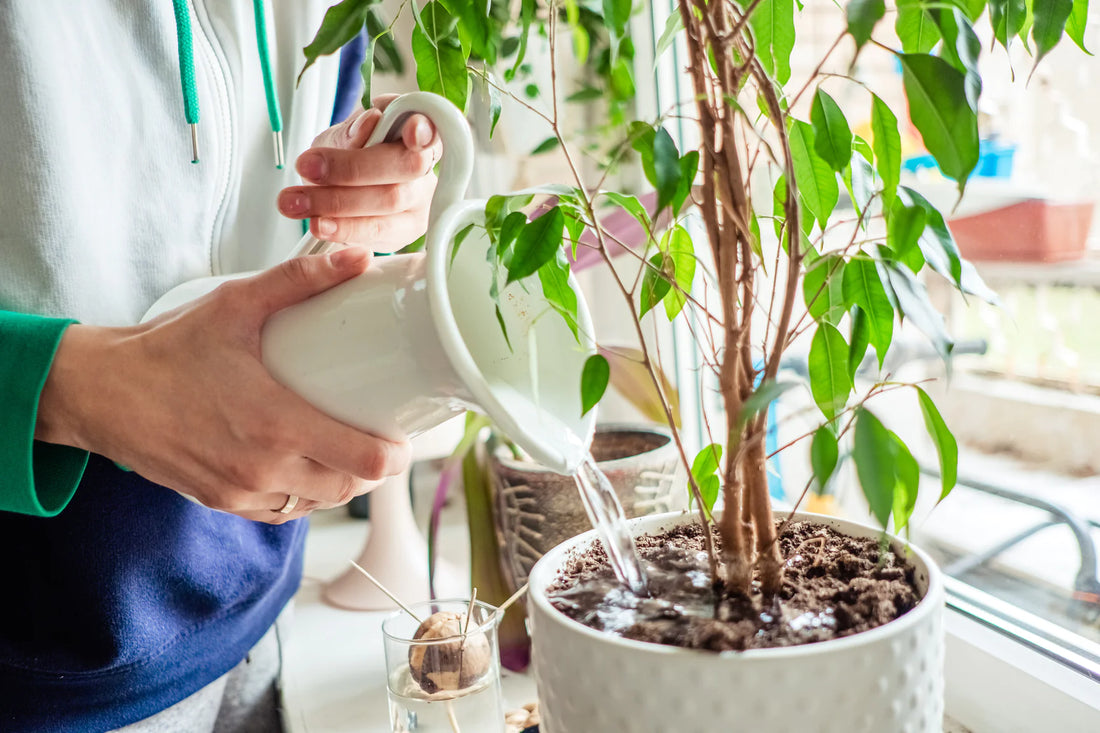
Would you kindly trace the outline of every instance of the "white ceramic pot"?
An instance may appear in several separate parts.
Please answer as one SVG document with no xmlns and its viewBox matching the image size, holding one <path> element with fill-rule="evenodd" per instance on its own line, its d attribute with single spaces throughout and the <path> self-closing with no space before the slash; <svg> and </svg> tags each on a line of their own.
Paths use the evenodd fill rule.
<svg viewBox="0 0 1100 733">
<path fill-rule="evenodd" d="M 538 687 L 543 733 L 584 733 L 602 731 L 621 733 L 712 733 L 716 731 L 748 731 L 760 733 L 941 733 L 943 716 L 943 575 L 928 555 L 909 544 L 917 584 L 925 596 L 915 608 L 889 624 L 838 640 L 785 648 L 718 653 L 682 649 L 624 639 L 585 627 L 552 608 L 544 589 L 554 581 L 570 549 L 595 540 L 591 531 L 556 547 L 544 556 L 531 572 L 528 610 L 531 624 L 533 671 Z M 696 520 L 693 514 L 677 513 L 642 518 L 630 522 L 634 535 L 651 534 Z M 795 518 L 817 521 L 854 536 L 878 537 L 877 529 L 832 517 L 798 513 Z M 894 538 L 895 552 L 906 552 L 906 543 Z"/>
<path fill-rule="evenodd" d="M 596 350 L 590 313 L 574 279 L 569 284 L 577 294 L 580 344 L 561 318 L 549 313 L 537 277 L 501 287 L 500 309 L 511 343 L 502 335 L 490 289 L 493 273 L 485 257 L 489 243 L 484 231 L 484 200 L 463 200 L 472 170 L 473 145 L 467 121 L 453 104 L 436 94 L 410 93 L 390 103 L 367 145 L 399 139 L 402 122 L 415 112 L 433 120 L 444 144 L 423 253 L 378 257 L 364 274 L 272 316 L 264 326 L 261 345 L 264 364 L 276 379 L 331 416 L 370 433 L 396 440 L 412 437 L 469 408 L 487 413 L 501 430 L 543 465 L 562 473 L 573 472 L 583 458 L 595 426 L 595 410 L 582 417 L 580 379 L 586 359 Z M 210 291 L 227 280 L 251 273 L 186 282 L 159 299 L 145 316 L 145 321 Z M 315 254 L 344 246 L 306 236 L 289 255 Z M 453 257 L 454 236 L 470 224 L 475 225 Z"/>
</svg>

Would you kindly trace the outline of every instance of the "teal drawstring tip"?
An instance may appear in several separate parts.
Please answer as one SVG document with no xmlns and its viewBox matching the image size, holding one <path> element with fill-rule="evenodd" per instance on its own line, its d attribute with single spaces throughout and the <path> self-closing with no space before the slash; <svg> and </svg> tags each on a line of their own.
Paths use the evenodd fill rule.
<svg viewBox="0 0 1100 733">
<path fill-rule="evenodd" d="M 198 125 L 197 123 L 191 123 L 190 126 L 192 150 L 192 158 L 191 162 L 196 165 L 199 161 Z"/>
<path fill-rule="evenodd" d="M 285 169 L 285 154 L 282 134 L 281 130 L 272 131 L 272 136 L 274 152 L 275 167 L 279 170 Z"/>
</svg>

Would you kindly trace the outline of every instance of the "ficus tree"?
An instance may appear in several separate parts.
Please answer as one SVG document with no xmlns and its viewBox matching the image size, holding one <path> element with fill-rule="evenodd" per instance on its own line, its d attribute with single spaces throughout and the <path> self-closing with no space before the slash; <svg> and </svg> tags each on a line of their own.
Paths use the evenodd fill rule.
<svg viewBox="0 0 1100 733">
<path fill-rule="evenodd" d="M 899 384 L 881 369 L 900 322 L 909 322 L 949 361 L 953 343 L 925 290 L 923 278 L 942 278 L 964 295 L 996 299 L 961 255 L 941 212 L 902 179 L 901 117 L 907 116 L 941 171 L 962 193 L 979 160 L 980 55 L 986 52 L 975 28 L 986 22 L 992 39 L 1005 49 L 1019 43 L 1037 64 L 1065 35 L 1083 49 L 1089 0 L 949 0 L 854 0 L 837 4 L 847 24 L 806 78 L 791 79 L 798 15 L 807 9 L 797 0 L 678 0 L 655 47 L 657 57 L 676 45 L 693 92 L 653 119 L 637 119 L 631 102 L 637 84 L 648 83 L 652 70 L 635 68 L 631 30 L 642 0 L 442 0 L 402 2 L 396 11 L 413 15 L 411 38 L 393 38 L 393 21 L 375 0 L 346 0 L 331 9 L 306 52 L 307 63 L 336 50 L 366 27 L 373 50 L 363 68 L 369 100 L 371 68 L 394 68 L 402 48 L 410 50 L 419 86 L 466 108 L 476 87 L 488 90 L 490 125 L 495 127 L 506 94 L 535 113 L 546 124 L 546 140 L 536 151 L 560 149 L 573 181 L 541 190 L 553 199 L 532 215 L 532 195 L 490 197 L 485 218 L 498 285 L 537 276 L 549 305 L 576 330 L 577 300 L 566 281 L 579 250 L 590 249 L 602 259 L 633 318 L 637 339 L 636 359 L 648 372 L 688 472 L 692 501 L 703 525 L 715 523 L 722 539 L 721 556 L 710 546 L 711 572 L 731 592 L 749 595 L 755 578 L 765 596 L 779 591 L 783 567 L 767 483 L 766 416 L 771 402 L 792 385 L 779 379 L 783 355 L 801 335 L 809 339 L 808 386 L 821 415 L 820 426 L 802 437 L 809 442 L 814 482 L 823 486 L 837 468 L 840 438 L 850 437 L 856 474 L 873 516 L 883 527 L 905 530 L 917 500 L 920 470 L 910 448 L 875 415 L 867 401 L 887 390 L 912 388 L 940 463 L 941 499 L 955 484 L 958 446 L 931 398 L 920 386 Z M 693 336 L 722 398 L 722 417 L 711 422 L 712 442 L 692 457 L 681 439 L 660 367 L 644 336 L 645 319 L 680 319 Z M 566 107 L 598 98 L 610 104 L 596 177 L 586 175 L 563 123 Z M 854 75 L 824 70 L 869 54 L 887 55 L 900 67 L 906 109 L 896 109 Z M 607 170 L 627 158 L 638 162 L 656 195 L 656 208 L 644 206 L 636 195 L 607 188 Z M 535 37 L 550 44 L 550 86 L 513 94 L 524 75 L 528 46 Z M 600 224 L 605 206 L 629 211 L 649 235 L 642 250 L 619 241 Z M 611 371 L 605 354 L 590 357 L 579 386 L 587 410 L 601 400 Z M 870 121 L 870 137 L 854 133 L 843 108 L 821 85 L 826 78 L 833 89 L 846 84 Z M 554 59 L 562 44 L 569 44 L 585 74 L 581 85 L 560 78 Z M 694 124 L 694 145 L 680 146 L 665 124 L 673 118 Z M 637 259 L 639 276 L 625 276 L 611 262 L 616 255 Z M 856 370 L 870 359 L 872 378 L 856 380 Z M 725 511 L 711 514 L 719 495 Z M 843 190 L 852 206 L 838 206 Z"/>
</svg>

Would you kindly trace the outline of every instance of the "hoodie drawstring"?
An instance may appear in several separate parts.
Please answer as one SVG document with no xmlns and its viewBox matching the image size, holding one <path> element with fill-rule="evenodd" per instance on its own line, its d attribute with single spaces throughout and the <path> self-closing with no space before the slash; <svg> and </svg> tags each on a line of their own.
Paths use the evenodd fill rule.
<svg viewBox="0 0 1100 733">
<path fill-rule="evenodd" d="M 284 149 L 282 138 L 283 125 L 277 92 L 272 73 L 265 16 L 264 0 L 253 0 L 254 16 L 254 21 L 265 92 L 269 121 L 272 132 L 276 168 L 282 170 L 285 164 Z"/>
<path fill-rule="evenodd" d="M 190 11 L 187 0 L 173 0 L 180 74 L 185 116 L 186 121 L 190 127 L 192 146 L 192 164 L 199 161 L 198 133 L 199 105 L 195 76 Z M 285 164 L 285 155 L 282 135 L 283 125 L 278 96 L 272 73 L 264 4 L 264 0 L 253 0 L 254 21 L 269 121 L 272 132 L 276 168 L 283 169 Z"/>
<path fill-rule="evenodd" d="M 199 107 L 194 70 L 193 48 L 190 15 L 187 0 L 173 0 L 180 74 L 184 106 L 185 118 L 190 127 L 192 146 L 192 163 L 198 163 L 199 158 L 198 137 Z"/>
</svg>

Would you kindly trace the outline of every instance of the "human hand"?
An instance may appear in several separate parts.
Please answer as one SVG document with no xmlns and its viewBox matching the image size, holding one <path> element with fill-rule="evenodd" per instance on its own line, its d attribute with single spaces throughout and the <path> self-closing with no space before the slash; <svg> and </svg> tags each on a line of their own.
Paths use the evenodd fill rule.
<svg viewBox="0 0 1100 733">
<path fill-rule="evenodd" d="M 260 334 L 268 316 L 364 272 L 371 254 L 358 246 L 327 254 L 295 258 L 254 276 L 226 283 L 207 295 L 134 328 L 107 328 L 73 325 L 64 334 L 40 398 L 36 438 L 99 453 L 133 469 L 143 477 L 194 497 L 207 506 L 255 520 L 277 524 L 323 508 L 340 505 L 372 488 L 378 480 L 401 472 L 409 463 L 410 447 L 371 436 L 330 418 L 273 379 L 261 363 Z M 289 514 L 278 513 L 291 493 L 301 498 Z"/>
<path fill-rule="evenodd" d="M 434 127 L 424 115 L 411 115 L 402 127 L 402 141 L 363 147 L 377 125 L 385 108 L 397 95 L 388 95 L 374 99 L 374 107 L 355 113 L 343 122 L 328 129 L 315 139 L 311 148 L 297 158 L 297 171 L 309 185 L 287 187 L 277 198 L 278 211 L 291 218 L 310 218 L 310 231 L 320 239 L 368 246 L 375 251 L 393 251 L 410 243 L 425 232 L 429 207 L 436 183 L 432 168 L 440 156 L 441 146 Z"/>
</svg>

